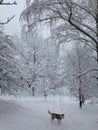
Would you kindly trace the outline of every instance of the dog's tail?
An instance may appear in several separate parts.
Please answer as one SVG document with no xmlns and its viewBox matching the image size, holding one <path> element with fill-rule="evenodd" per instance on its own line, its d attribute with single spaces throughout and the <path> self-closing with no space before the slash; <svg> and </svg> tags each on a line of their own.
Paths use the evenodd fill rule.
<svg viewBox="0 0 98 130">
<path fill-rule="evenodd" d="M 51 113 L 48 109 L 48 112 L 51 116 Z"/>
</svg>

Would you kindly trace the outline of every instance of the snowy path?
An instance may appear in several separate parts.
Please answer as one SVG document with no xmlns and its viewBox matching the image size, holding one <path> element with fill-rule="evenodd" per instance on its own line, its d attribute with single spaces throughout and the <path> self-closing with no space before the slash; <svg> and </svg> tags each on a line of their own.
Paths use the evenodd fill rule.
<svg viewBox="0 0 98 130">
<path fill-rule="evenodd" d="M 97 124 L 98 118 L 98 105 L 95 105 L 87 104 L 82 108 L 84 109 L 80 109 L 79 110 L 77 101 L 74 101 L 69 98 L 63 98 L 62 104 L 59 103 L 61 103 L 58 97 L 54 98 L 56 99 L 48 98 L 46 102 L 43 97 L 41 98 L 18 98 L 4 97 L 0 97 L 0 130 L 98 130 L 98 122 Z M 62 121 L 60 125 L 59 126 L 56 120 L 54 120 L 51 124 L 50 117 L 47 112 L 48 110 L 53 111 L 60 111 L 61 107 L 59 106 L 62 105 L 63 107 L 63 111 L 65 115 L 65 119 L 63 120 Z"/>
</svg>

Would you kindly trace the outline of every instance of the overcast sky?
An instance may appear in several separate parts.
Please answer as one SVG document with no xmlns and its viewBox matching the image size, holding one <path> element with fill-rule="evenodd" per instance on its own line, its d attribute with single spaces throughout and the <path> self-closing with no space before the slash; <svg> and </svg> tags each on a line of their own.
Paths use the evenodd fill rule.
<svg viewBox="0 0 98 130">
<path fill-rule="evenodd" d="M 21 27 L 19 21 L 19 17 L 21 13 L 25 8 L 25 0 L 17 0 L 15 1 L 19 4 L 15 5 L 2 6 L 4 5 L 0 6 L 0 21 L 6 22 L 4 21 L 6 21 L 8 17 L 13 17 L 11 16 L 15 15 L 14 19 L 11 20 L 13 21 L 11 21 L 6 25 L 5 26 L 5 32 L 10 35 L 13 35 L 15 33 L 19 33 L 21 29 Z M 4 0 L 4 2 L 13 2 L 16 0 Z"/>
</svg>

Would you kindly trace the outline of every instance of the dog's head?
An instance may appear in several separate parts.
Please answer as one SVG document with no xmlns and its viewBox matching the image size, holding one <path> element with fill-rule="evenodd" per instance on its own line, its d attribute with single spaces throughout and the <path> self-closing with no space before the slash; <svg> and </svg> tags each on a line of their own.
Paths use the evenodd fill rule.
<svg viewBox="0 0 98 130">
<path fill-rule="evenodd" d="M 62 114 L 60 115 L 63 120 L 64 118 L 64 114 Z"/>
</svg>

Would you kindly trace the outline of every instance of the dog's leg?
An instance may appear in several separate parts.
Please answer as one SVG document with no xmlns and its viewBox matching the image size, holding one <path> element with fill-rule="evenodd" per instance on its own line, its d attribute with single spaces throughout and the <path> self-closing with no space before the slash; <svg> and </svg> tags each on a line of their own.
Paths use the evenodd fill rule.
<svg viewBox="0 0 98 130">
<path fill-rule="evenodd" d="M 60 125 L 61 124 L 61 120 L 58 120 L 58 124 Z"/>
<path fill-rule="evenodd" d="M 54 119 L 52 115 L 51 117 L 51 121 L 52 123 Z"/>
</svg>

